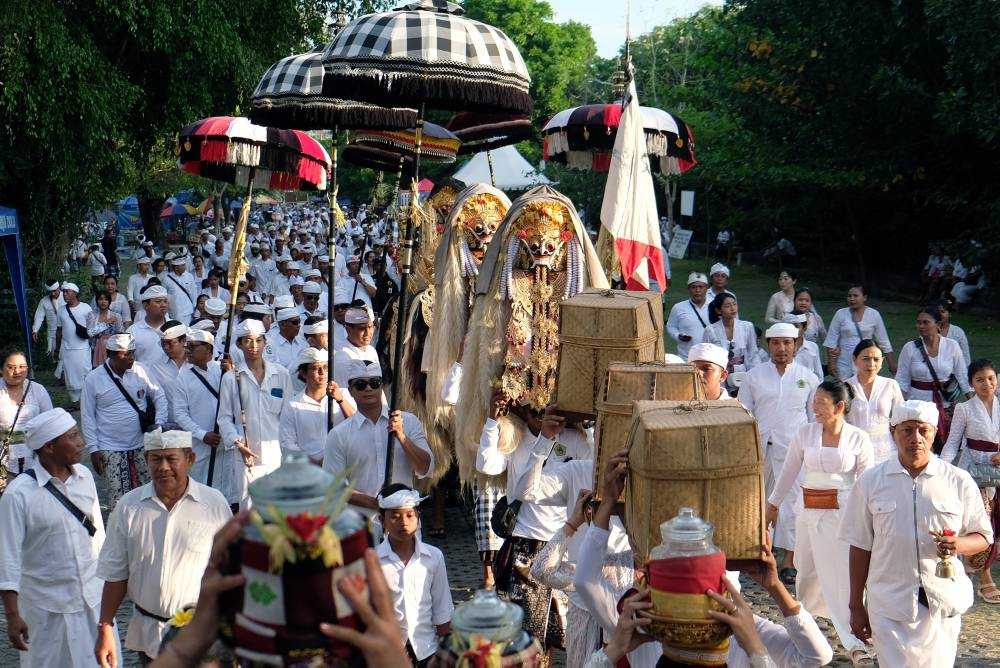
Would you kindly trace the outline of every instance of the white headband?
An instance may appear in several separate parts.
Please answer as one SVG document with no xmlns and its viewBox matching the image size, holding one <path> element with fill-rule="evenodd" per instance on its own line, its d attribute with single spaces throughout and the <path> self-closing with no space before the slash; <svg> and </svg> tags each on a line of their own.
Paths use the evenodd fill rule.
<svg viewBox="0 0 1000 668">
<path fill-rule="evenodd" d="M 209 298 L 205 304 L 205 309 L 206 313 L 216 316 L 223 316 L 226 312 L 226 303 L 222 300 L 218 298 Z"/>
<path fill-rule="evenodd" d="M 930 424 L 936 428 L 938 423 L 939 416 L 937 408 L 935 404 L 931 402 L 916 400 L 907 400 L 893 407 L 890 420 L 890 425 L 895 426 L 907 421 L 915 421 L 924 422 Z"/>
<path fill-rule="evenodd" d="M 778 338 L 786 338 L 797 339 L 799 335 L 799 331 L 797 327 L 791 324 L 782 322 L 783 323 L 777 323 L 768 328 L 765 333 L 765 339 Z"/>
<path fill-rule="evenodd" d="M 140 301 L 145 301 L 157 298 L 168 298 L 168 292 L 162 285 L 153 285 L 141 293 Z"/>
<path fill-rule="evenodd" d="M 173 430 L 169 431 L 163 431 L 159 426 L 155 430 L 148 432 L 144 435 L 143 443 L 145 452 L 156 451 L 170 449 L 192 449 L 192 438 L 190 432 Z"/>
<path fill-rule="evenodd" d="M 308 335 L 327 334 L 329 330 L 327 320 L 318 321 L 310 325 L 304 325 L 302 329 L 303 335 Z"/>
<path fill-rule="evenodd" d="M 307 347 L 300 352 L 297 361 L 297 365 L 300 366 L 304 364 L 319 363 L 328 363 L 328 356 L 326 351 L 322 351 L 316 348 L 311 347 Z"/>
<path fill-rule="evenodd" d="M 391 509 L 396 509 L 417 508 L 422 501 L 428 497 L 421 497 L 418 491 L 409 489 L 397 491 L 387 497 L 382 497 L 380 493 L 377 497 L 379 508 L 384 510 Z"/>
<path fill-rule="evenodd" d="M 241 322 L 237 325 L 234 331 L 235 335 L 239 338 L 247 336 L 262 336 L 266 333 L 262 322 L 253 319 L 249 319 Z"/>
<path fill-rule="evenodd" d="M 188 327 L 181 323 L 165 329 L 161 329 L 161 338 L 164 339 L 169 340 L 188 335 Z"/>
<path fill-rule="evenodd" d="M 51 291 L 57 290 L 60 289 L 60 284 L 58 281 L 46 286 L 46 290 Z"/>
<path fill-rule="evenodd" d="M 68 412 L 61 408 L 54 408 L 39 414 L 28 422 L 25 426 L 25 443 L 30 450 L 35 451 L 39 449 L 47 443 L 58 438 L 76 426 L 76 422 Z"/>
<path fill-rule="evenodd" d="M 694 345 L 689 350 L 687 360 L 689 363 L 697 361 L 706 361 L 716 365 L 723 369 L 727 368 L 729 357 L 727 351 L 721 347 L 710 343 L 699 343 Z"/>
<path fill-rule="evenodd" d="M 106 349 L 110 351 L 126 351 L 135 350 L 135 341 L 133 336 L 128 333 L 123 333 L 110 336 L 106 341 Z"/>
<path fill-rule="evenodd" d="M 197 328 L 202 323 L 206 323 L 210 326 L 212 326 L 211 321 L 201 321 L 188 329 L 187 336 L 188 342 L 203 343 L 214 345 L 215 337 L 211 332 L 203 328 Z"/>
<path fill-rule="evenodd" d="M 71 290 L 77 293 L 81 292 L 76 284 L 69 282 L 63 282 L 61 288 L 63 290 Z"/>
</svg>

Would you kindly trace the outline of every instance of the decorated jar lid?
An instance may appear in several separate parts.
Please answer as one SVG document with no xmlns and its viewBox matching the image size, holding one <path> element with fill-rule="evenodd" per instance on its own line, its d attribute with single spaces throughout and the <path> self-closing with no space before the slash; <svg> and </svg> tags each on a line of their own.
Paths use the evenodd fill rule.
<svg viewBox="0 0 1000 668">
<path fill-rule="evenodd" d="M 452 620 L 453 633 L 469 637 L 474 634 L 482 636 L 494 642 L 508 642 L 515 638 L 521 630 L 523 615 L 522 609 L 517 605 L 503 601 L 494 592 L 486 590 L 478 590 L 470 600 L 456 607 Z"/>
<path fill-rule="evenodd" d="M 685 557 L 712 554 L 720 551 L 713 542 L 714 525 L 698 517 L 691 507 L 682 507 L 674 518 L 662 523 L 660 527 L 662 542 L 651 550 L 650 559 L 664 559 L 674 557 Z"/>
<path fill-rule="evenodd" d="M 288 451 L 284 454 L 282 464 L 277 469 L 253 482 L 249 486 L 249 494 L 255 507 L 265 521 L 275 521 L 268 507 L 274 507 L 286 515 L 293 515 L 305 512 L 327 515 L 344 488 L 344 484 L 334 485 L 338 481 L 333 475 L 321 468 L 310 463 L 305 453 L 296 451 Z"/>
</svg>

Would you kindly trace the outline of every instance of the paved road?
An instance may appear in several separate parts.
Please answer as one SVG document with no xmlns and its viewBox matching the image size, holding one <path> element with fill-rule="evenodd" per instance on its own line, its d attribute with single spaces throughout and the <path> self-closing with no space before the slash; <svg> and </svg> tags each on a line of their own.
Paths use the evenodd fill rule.
<svg viewBox="0 0 1000 668">
<path fill-rule="evenodd" d="M 427 540 L 444 551 L 454 600 L 456 604 L 469 598 L 480 583 L 481 571 L 474 540 L 474 532 L 470 514 L 457 505 L 448 509 L 446 519 L 447 537 Z M 960 645 L 959 666 L 1000 666 L 1000 607 L 978 602 L 964 617 Z M 759 614 L 778 621 L 778 611 L 767 596 L 751 582 L 744 578 L 743 585 L 745 595 Z M 5 668 L 17 665 L 17 653 L 7 640 L 5 621 L 0 616 L 0 668 Z M 821 625 L 837 652 L 832 666 L 849 666 L 850 662 L 835 639 L 832 626 L 820 619 Z M 124 628 L 131 615 L 131 605 L 126 601 L 118 615 L 120 628 Z M 139 666 L 134 653 L 126 652 L 125 666 Z M 558 666 L 565 665 L 561 652 L 554 663 Z M 429 514 L 425 514 L 424 526 L 429 526 Z M 1000 579 L 1000 569 L 995 570 Z"/>
</svg>

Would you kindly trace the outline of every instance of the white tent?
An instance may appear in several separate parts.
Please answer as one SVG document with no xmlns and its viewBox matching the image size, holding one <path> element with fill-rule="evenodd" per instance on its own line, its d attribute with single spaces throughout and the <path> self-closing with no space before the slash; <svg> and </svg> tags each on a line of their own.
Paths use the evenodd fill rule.
<svg viewBox="0 0 1000 668">
<path fill-rule="evenodd" d="M 495 180 L 494 186 L 502 190 L 525 190 L 539 185 L 552 183 L 544 175 L 536 171 L 526 159 L 512 145 L 489 151 Z M 454 174 L 453 178 L 467 184 L 478 183 L 492 184 L 489 162 L 486 151 L 476 154 Z"/>
</svg>

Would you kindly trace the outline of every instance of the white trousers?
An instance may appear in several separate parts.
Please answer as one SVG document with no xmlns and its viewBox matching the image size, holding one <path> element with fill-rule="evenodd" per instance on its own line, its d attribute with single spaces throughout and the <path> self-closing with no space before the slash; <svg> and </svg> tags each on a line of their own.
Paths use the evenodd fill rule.
<svg viewBox="0 0 1000 668">
<path fill-rule="evenodd" d="M 955 662 L 961 625 L 961 617 L 942 618 L 931 614 L 926 607 L 918 605 L 919 616 L 917 622 L 901 622 L 889 619 L 869 609 L 869 619 L 872 631 L 872 639 L 880 666 L 915 668 L 951 668 Z"/>
<path fill-rule="evenodd" d="M 86 375 L 91 371 L 92 360 L 90 348 L 74 349 L 67 349 L 63 347 L 60 352 L 60 359 L 63 365 L 64 378 L 68 393 L 74 402 L 78 403 Z"/>
<path fill-rule="evenodd" d="M 19 653 L 20 665 L 24 668 L 90 668 L 95 665 L 94 649 L 97 641 L 97 624 L 99 617 L 99 604 L 74 613 L 53 613 L 36 608 L 23 598 L 19 596 L 19 606 L 22 617 L 28 627 L 29 651 Z M 115 632 L 118 656 L 122 656 L 116 627 Z"/>
<path fill-rule="evenodd" d="M 851 633 L 849 604 L 850 592 L 849 561 L 850 544 L 838 539 L 842 510 L 823 510 L 800 508 L 797 519 L 794 563 L 797 570 L 796 595 L 804 607 L 813 615 L 830 619 L 847 653 L 864 647 L 863 643 Z"/>
<path fill-rule="evenodd" d="M 797 483 L 781 503 L 779 507 L 779 515 L 774 527 L 772 535 L 772 545 L 785 550 L 794 550 L 796 542 L 796 517 L 797 509 L 800 505 L 801 492 Z M 787 446 L 771 443 L 767 447 L 765 455 L 765 491 L 769 495 L 783 467 L 787 454 Z"/>
</svg>

